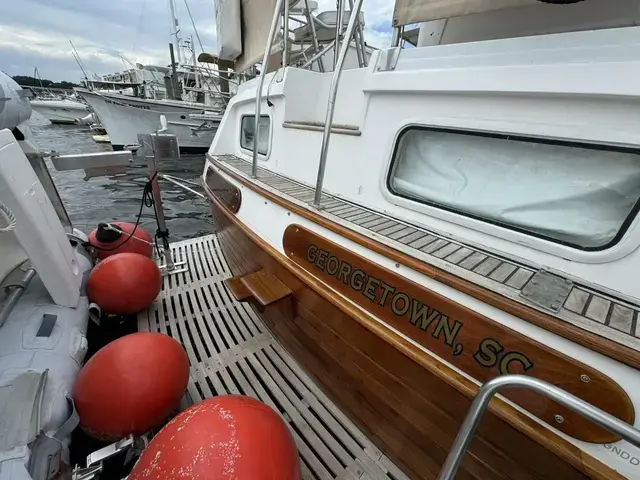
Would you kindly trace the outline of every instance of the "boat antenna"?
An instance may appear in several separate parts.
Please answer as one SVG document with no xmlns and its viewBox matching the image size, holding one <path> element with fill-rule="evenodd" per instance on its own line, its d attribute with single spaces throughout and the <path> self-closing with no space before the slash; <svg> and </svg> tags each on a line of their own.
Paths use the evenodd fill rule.
<svg viewBox="0 0 640 480">
<path fill-rule="evenodd" d="M 180 29 L 178 19 L 176 15 L 176 9 L 175 0 L 168 0 L 171 19 L 171 36 L 173 37 L 174 49 L 176 50 L 175 54 L 176 54 L 178 64 L 182 63 L 180 40 Z"/>
<path fill-rule="evenodd" d="M 136 32 L 136 35 L 131 54 L 132 58 L 133 58 L 135 53 L 140 33 L 142 21 L 146 5 L 146 0 L 143 0 L 141 11 L 138 21 Z"/>
<path fill-rule="evenodd" d="M 81 61 L 78 53 L 74 45 L 70 39 L 69 42 L 72 48 L 72 54 L 77 63 L 84 75 L 84 77 L 88 88 L 91 83 L 89 80 L 88 75 Z"/>
</svg>

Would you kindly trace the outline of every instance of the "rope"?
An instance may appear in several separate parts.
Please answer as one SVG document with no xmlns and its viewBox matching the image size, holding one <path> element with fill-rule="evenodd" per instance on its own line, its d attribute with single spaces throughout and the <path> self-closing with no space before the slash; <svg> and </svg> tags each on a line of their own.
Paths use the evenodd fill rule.
<svg viewBox="0 0 640 480">
<path fill-rule="evenodd" d="M 0 204 L 0 213 L 3 213 L 0 217 L 4 217 L 5 226 L 0 226 L 0 232 L 10 232 L 14 230 L 17 225 L 17 221 L 14 214 L 8 207 L 1 203 Z"/>
<path fill-rule="evenodd" d="M 157 176 L 157 172 L 155 172 L 148 182 L 147 180 L 144 188 L 139 211 L 136 220 L 135 226 L 127 238 L 116 246 L 111 248 L 99 247 L 88 242 L 84 245 L 87 247 L 91 247 L 97 250 L 104 251 L 115 251 L 131 240 L 134 236 L 137 229 L 140 223 L 142 214 L 144 207 L 153 207 L 154 203 L 152 189 L 153 182 Z M 154 207 L 154 213 L 157 222 L 157 214 Z M 149 243 L 137 237 L 134 237 L 138 240 Z M 156 249 L 159 254 L 159 248 L 156 243 Z M 156 232 L 156 238 L 158 235 Z"/>
</svg>

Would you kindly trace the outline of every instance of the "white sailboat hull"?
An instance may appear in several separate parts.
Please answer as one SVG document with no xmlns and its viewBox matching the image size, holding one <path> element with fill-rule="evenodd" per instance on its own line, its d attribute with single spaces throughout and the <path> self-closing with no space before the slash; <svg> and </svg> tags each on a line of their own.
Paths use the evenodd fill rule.
<svg viewBox="0 0 640 480">
<path fill-rule="evenodd" d="M 138 134 L 146 134 L 153 133 L 161 129 L 161 115 L 167 119 L 167 129 L 165 133 L 176 134 L 181 152 L 206 152 L 211 145 L 221 118 L 207 121 L 192 119 L 189 114 L 203 114 L 203 106 L 184 102 L 151 100 L 127 97 L 122 95 L 97 93 L 82 89 L 77 90 L 98 115 L 107 132 L 114 150 L 119 150 L 138 143 Z"/>
<path fill-rule="evenodd" d="M 89 109 L 86 104 L 69 100 L 31 100 L 32 109 L 44 117 L 52 123 L 67 124 L 75 124 L 77 119 L 85 117 L 89 113 Z"/>
</svg>

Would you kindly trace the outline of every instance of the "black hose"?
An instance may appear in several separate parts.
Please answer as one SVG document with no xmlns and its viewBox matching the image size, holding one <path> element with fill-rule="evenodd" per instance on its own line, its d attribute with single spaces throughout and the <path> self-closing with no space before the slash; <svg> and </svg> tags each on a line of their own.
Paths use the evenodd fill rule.
<svg viewBox="0 0 640 480">
<path fill-rule="evenodd" d="M 152 188 L 153 182 L 157 176 L 157 172 L 155 172 L 148 182 L 146 182 L 144 187 L 139 210 L 134 228 L 126 239 L 121 243 L 114 247 L 110 248 L 100 247 L 87 242 L 82 246 L 86 247 L 91 247 L 97 250 L 109 252 L 117 250 L 129 241 L 135 234 L 141 220 L 141 217 L 144 207 L 154 207 L 154 202 Z M 154 208 L 154 214 L 157 223 L 157 213 Z M 160 253 L 157 244 L 156 245 L 157 252 Z"/>
</svg>

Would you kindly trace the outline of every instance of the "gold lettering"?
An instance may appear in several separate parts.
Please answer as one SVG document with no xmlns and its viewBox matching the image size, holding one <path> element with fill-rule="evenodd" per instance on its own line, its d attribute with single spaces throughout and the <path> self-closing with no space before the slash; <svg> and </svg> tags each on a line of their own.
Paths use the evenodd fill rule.
<svg viewBox="0 0 640 480">
<path fill-rule="evenodd" d="M 480 344 L 478 351 L 474 354 L 474 358 L 480 365 L 491 368 L 498 362 L 498 356 L 504 349 L 500 343 L 490 338 L 485 338 Z"/>
<path fill-rule="evenodd" d="M 396 291 L 395 287 L 388 285 L 383 281 L 382 281 L 380 286 L 383 291 L 382 296 L 378 304 L 384 307 L 386 302 L 387 297 L 389 293 L 393 294 Z"/>
<path fill-rule="evenodd" d="M 441 315 L 441 317 L 433 332 L 432 336 L 439 340 L 441 333 L 444 333 L 445 340 L 445 344 L 449 346 L 453 346 L 455 339 L 463 323 L 453 320 L 453 326 L 449 323 L 449 319 L 446 315 Z"/>
<path fill-rule="evenodd" d="M 391 302 L 391 309 L 394 314 L 398 316 L 402 316 L 407 313 L 410 307 L 410 302 L 409 297 L 405 293 L 399 292 L 394 295 Z M 403 300 L 402 307 L 398 307 L 398 301 Z"/>
<path fill-rule="evenodd" d="M 380 284 L 381 280 L 375 278 L 370 276 L 367 281 L 365 287 L 363 291 L 363 295 L 367 298 L 372 301 L 376 301 L 376 292 L 377 288 Z"/>
<path fill-rule="evenodd" d="M 335 275 L 338 271 L 340 264 L 339 260 L 334 256 L 330 256 L 327 262 L 326 271 L 331 275 Z M 333 264 L 335 268 L 332 267 Z"/>
<path fill-rule="evenodd" d="M 413 298 L 412 303 L 412 310 L 410 322 L 416 326 L 418 321 L 420 318 L 420 323 L 419 327 L 423 330 L 426 330 L 433 320 L 439 316 L 440 312 L 425 305 Z"/>
<path fill-rule="evenodd" d="M 500 362 L 500 372 L 502 375 L 506 375 L 510 373 L 520 373 L 518 372 L 509 372 L 509 364 L 513 362 L 519 362 L 522 366 L 524 371 L 526 371 L 533 367 L 532 362 L 524 355 L 518 352 L 510 352 L 504 356 Z"/>
<path fill-rule="evenodd" d="M 337 279 L 338 281 L 342 280 L 344 284 L 348 285 L 349 283 L 349 276 L 351 272 L 352 268 L 351 265 L 346 262 L 343 261 L 341 265 L 340 266 L 340 270 L 338 274 Z"/>
<path fill-rule="evenodd" d="M 317 256 L 318 247 L 312 244 L 311 243 L 307 249 L 306 256 L 307 261 L 312 262 L 310 263 L 315 263 Z"/>
<path fill-rule="evenodd" d="M 362 270 L 358 269 L 357 269 L 352 273 L 350 284 L 353 289 L 357 291 L 361 291 L 364 283 L 363 280 L 366 276 L 366 275 Z"/>
<path fill-rule="evenodd" d="M 326 263 L 328 256 L 328 252 L 323 250 L 319 250 L 318 257 L 316 263 L 316 264 L 319 269 L 324 271 L 326 264 Z"/>
</svg>

